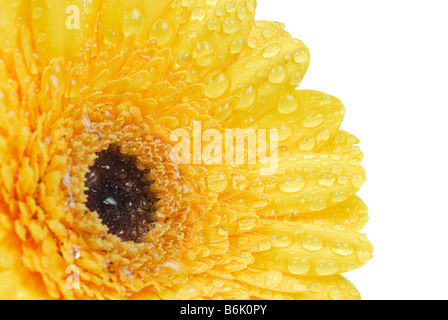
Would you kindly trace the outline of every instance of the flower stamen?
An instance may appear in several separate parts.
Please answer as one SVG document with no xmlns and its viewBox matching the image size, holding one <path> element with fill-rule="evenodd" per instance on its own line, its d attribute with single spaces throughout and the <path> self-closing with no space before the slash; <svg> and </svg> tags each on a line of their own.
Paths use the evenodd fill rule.
<svg viewBox="0 0 448 320">
<path fill-rule="evenodd" d="M 137 157 L 122 153 L 119 146 L 112 144 L 105 150 L 98 153 L 98 157 L 86 176 L 86 194 L 88 198 L 87 203 L 89 210 L 97 212 L 103 224 L 109 228 L 109 232 L 117 236 L 123 241 L 143 242 L 146 235 L 151 228 L 151 224 L 156 221 L 155 212 L 155 203 L 158 201 L 155 195 L 151 190 L 151 184 L 150 177 L 148 169 L 139 169 L 137 165 Z"/>
</svg>

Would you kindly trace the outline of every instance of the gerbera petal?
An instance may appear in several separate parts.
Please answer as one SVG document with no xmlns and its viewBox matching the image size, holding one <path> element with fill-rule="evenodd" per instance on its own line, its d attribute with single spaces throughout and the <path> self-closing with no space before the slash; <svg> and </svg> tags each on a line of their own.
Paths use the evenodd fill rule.
<svg viewBox="0 0 448 320">
<path fill-rule="evenodd" d="M 216 99 L 214 113 L 218 110 L 222 100 L 226 97 L 236 96 L 240 99 L 236 105 L 231 105 L 230 112 L 225 118 L 218 114 L 217 118 L 230 127 L 250 127 L 260 118 L 277 105 L 279 96 L 294 89 L 300 82 L 308 67 L 309 61 L 309 52 L 305 45 L 299 40 L 293 39 L 290 34 L 285 31 L 283 25 L 277 22 L 261 21 L 256 21 L 249 37 L 247 47 L 243 50 L 238 59 L 228 70 L 212 79 L 207 85 L 205 93 L 211 98 Z"/>
<path fill-rule="evenodd" d="M 164 0 L 151 1 L 143 0 L 113 0 L 101 3 L 100 11 L 99 38 L 107 45 L 108 43 L 117 44 L 121 43 L 125 38 L 134 37 L 137 43 L 141 43 L 147 40 L 149 35 L 156 35 L 152 32 L 157 32 L 158 28 L 164 28 L 164 37 L 168 36 L 173 33 L 177 25 L 180 12 L 180 1 Z M 160 41 L 162 34 L 158 33 Z M 172 15 L 171 9 L 176 13 Z M 160 24 L 165 24 L 165 26 L 160 26 Z"/>
<path fill-rule="evenodd" d="M 190 79 L 196 81 L 200 79 L 205 75 L 213 76 L 220 72 L 235 60 L 246 45 L 247 38 L 252 27 L 255 13 L 256 0 L 202 0 L 190 1 L 183 1 L 184 8 L 183 19 L 179 27 L 179 30 L 171 47 L 173 51 L 176 64 L 179 68 L 190 71 Z"/>
<path fill-rule="evenodd" d="M 0 248 L 0 299 L 23 299 L 27 300 L 32 299 L 43 299 L 48 297 L 44 289 L 29 270 L 20 266 L 20 260 L 16 258 L 21 256 L 20 249 L 20 243 L 15 236 L 15 235 L 5 230 L 5 220 L 0 222 L 0 241 L 2 245 Z M 0 211 L 0 215 L 4 213 Z"/>
<path fill-rule="evenodd" d="M 283 150 L 306 153 L 319 151 L 331 141 L 335 137 L 342 122 L 345 113 L 345 109 L 341 101 L 337 98 L 317 91 L 307 90 L 299 90 L 280 95 L 278 100 L 267 113 L 256 121 L 256 125 L 257 129 L 278 129 L 278 145 Z"/>
<path fill-rule="evenodd" d="M 82 0 L 72 1 L 69 7 L 65 2 L 37 0 L 38 1 L 31 1 L 29 9 L 31 13 L 27 20 L 27 24 L 32 33 L 37 54 L 39 61 L 42 65 L 46 65 L 53 57 L 71 57 L 78 49 L 83 41 L 87 38 L 88 34 L 94 33 L 95 13 L 88 10 L 90 5 L 94 5 L 98 2 L 91 2 L 85 9 Z M 69 17 L 73 14 L 75 21 Z M 73 30 L 69 25 L 73 23 Z"/>
<path fill-rule="evenodd" d="M 256 211 L 259 217 L 278 217 L 287 215 L 291 213 L 302 213 L 319 211 L 344 201 L 354 195 L 361 187 L 365 181 L 365 171 L 360 165 L 363 155 L 356 143 L 360 142 L 349 133 L 339 131 L 333 140 L 319 152 L 309 153 L 292 152 L 288 150 L 279 153 L 280 162 L 274 175 L 261 175 L 261 166 L 243 165 L 224 172 L 214 173 L 216 178 L 211 185 L 212 189 L 225 182 L 225 187 L 217 190 L 220 195 L 219 199 L 233 206 L 239 206 L 243 204 Z"/>
<path fill-rule="evenodd" d="M 302 218 L 298 216 L 290 216 L 279 220 L 275 223 L 266 225 L 254 233 L 270 237 L 273 247 L 269 250 L 254 254 L 255 260 L 253 264 L 255 268 L 267 269 L 274 268 L 283 272 L 291 274 L 318 276 L 325 276 L 347 272 L 360 267 L 372 258 L 373 248 L 365 236 L 354 230 L 346 224 L 334 224 L 334 222 L 323 219 Z M 353 215 L 363 214 L 358 211 L 363 210 L 363 206 L 356 206 L 351 199 L 341 204 L 325 210 L 325 214 L 338 214 L 350 210 Z"/>
<path fill-rule="evenodd" d="M 355 287 L 350 282 L 340 275 L 325 277 L 302 277 L 285 275 L 280 271 L 273 269 L 269 271 L 249 268 L 249 269 L 233 274 L 236 280 L 250 286 L 249 289 L 252 296 L 264 299 L 298 299 L 303 300 L 312 299 L 317 300 L 334 299 L 336 300 L 359 299 L 359 294 Z"/>
</svg>

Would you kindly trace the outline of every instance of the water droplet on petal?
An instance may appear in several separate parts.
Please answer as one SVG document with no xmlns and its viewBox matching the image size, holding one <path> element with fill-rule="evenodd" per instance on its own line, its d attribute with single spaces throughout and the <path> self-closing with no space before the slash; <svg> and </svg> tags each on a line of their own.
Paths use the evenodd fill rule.
<svg viewBox="0 0 448 320">
<path fill-rule="evenodd" d="M 240 39 L 239 40 L 235 40 L 231 43 L 230 48 L 231 53 L 234 54 L 242 52 L 246 44 L 244 40 Z"/>
<path fill-rule="evenodd" d="M 332 200 L 336 202 L 341 202 L 346 200 L 348 196 L 347 197 L 347 193 L 343 190 L 336 190 L 332 195 Z"/>
<path fill-rule="evenodd" d="M 286 76 L 286 69 L 282 66 L 276 66 L 278 67 L 274 67 L 269 74 L 269 81 L 274 84 L 279 84 L 283 82 L 285 80 Z"/>
<path fill-rule="evenodd" d="M 298 109 L 299 103 L 297 99 L 294 96 L 290 95 L 286 95 L 279 101 L 278 108 L 279 112 L 283 114 L 288 114 L 292 113 Z"/>
<path fill-rule="evenodd" d="M 142 19 L 142 13 L 137 9 L 138 8 L 134 6 L 127 10 L 126 10 L 123 16 L 122 23 L 122 29 L 125 36 L 127 37 L 137 32 L 140 26 Z"/>
<path fill-rule="evenodd" d="M 281 50 L 282 48 L 280 44 L 276 43 L 272 44 L 271 44 L 266 47 L 263 52 L 263 57 L 266 58 L 272 58 L 276 56 Z"/>
<path fill-rule="evenodd" d="M 205 94 L 210 98 L 217 98 L 221 96 L 226 92 L 230 85 L 230 80 L 229 78 L 226 74 L 222 73 L 216 77 L 209 82 L 205 89 Z"/>
<path fill-rule="evenodd" d="M 328 261 L 322 260 L 318 262 L 315 267 L 317 273 L 322 276 L 326 276 L 334 274 L 338 271 L 338 267 L 339 268 L 337 264 L 331 261 Z"/>
<path fill-rule="evenodd" d="M 168 20 L 162 19 L 160 19 L 154 23 L 153 26 L 152 34 L 158 41 L 160 45 L 164 45 L 168 43 L 173 37 L 174 33 L 174 30 L 171 24 Z"/>
<path fill-rule="evenodd" d="M 270 237 L 272 240 L 272 246 L 276 248 L 284 248 L 290 246 L 292 243 L 292 239 L 290 236 L 286 235 L 270 235 Z"/>
<path fill-rule="evenodd" d="M 240 101 L 236 109 L 240 110 L 245 109 L 251 106 L 254 102 L 256 98 L 257 93 L 256 90 L 253 86 L 249 86 L 242 92 Z"/>
<path fill-rule="evenodd" d="M 283 178 L 283 180 L 279 183 L 279 187 L 282 192 L 289 193 L 293 193 L 298 192 L 303 189 L 305 185 L 305 181 L 302 177 L 297 175 L 292 175 L 294 176 L 290 176 Z"/>
<path fill-rule="evenodd" d="M 271 288 L 275 288 L 281 283 L 283 279 L 283 273 L 277 270 L 271 270 L 267 272 L 265 278 L 265 283 L 267 287 Z"/>
<path fill-rule="evenodd" d="M 303 248 L 308 251 L 318 251 L 323 248 L 323 243 L 321 239 L 317 237 L 311 236 L 306 236 L 302 242 L 302 244 Z"/>
<path fill-rule="evenodd" d="M 223 29 L 225 33 L 231 34 L 236 32 L 238 28 L 238 25 L 234 18 L 227 18 L 223 23 Z"/>
<path fill-rule="evenodd" d="M 319 126 L 324 122 L 325 118 L 322 114 L 316 113 L 310 113 L 302 118 L 302 125 L 307 128 L 315 128 Z"/>
<path fill-rule="evenodd" d="M 323 173 L 319 178 L 319 184 L 325 186 L 331 186 L 335 181 L 335 176 L 333 174 L 329 173 Z"/>
<path fill-rule="evenodd" d="M 192 19 L 195 20 L 201 21 L 205 16 L 205 11 L 201 7 L 197 7 L 193 9 L 191 15 Z"/>
<path fill-rule="evenodd" d="M 347 256 L 353 253 L 353 249 L 354 251 L 352 244 L 345 242 L 340 241 L 336 241 L 333 245 L 332 250 L 336 253 L 342 256 Z"/>
<path fill-rule="evenodd" d="M 299 148 L 304 151 L 311 151 L 315 146 L 315 140 L 312 138 L 308 137 L 304 137 L 300 140 L 299 144 Z"/>
<path fill-rule="evenodd" d="M 207 179 L 208 186 L 211 191 L 219 193 L 223 191 L 227 188 L 228 183 L 228 179 L 227 175 L 223 172 L 219 171 L 216 171 L 208 176 Z"/>
<path fill-rule="evenodd" d="M 325 209 L 327 204 L 325 200 L 318 198 L 312 200 L 310 208 L 313 211 L 319 211 Z"/>
<path fill-rule="evenodd" d="M 302 48 L 301 48 L 294 53 L 293 58 L 296 63 L 302 63 L 308 60 L 308 55 L 306 50 Z"/>
<path fill-rule="evenodd" d="M 289 272 L 291 272 L 292 274 L 301 275 L 305 274 L 309 271 L 310 267 L 310 263 L 308 258 L 304 258 L 294 257 L 290 259 L 289 258 L 287 266 Z"/>
<path fill-rule="evenodd" d="M 240 230 L 240 231 L 244 232 L 249 231 L 256 227 L 258 223 L 258 219 L 257 219 L 253 217 L 246 217 L 239 220 L 238 223 Z"/>
</svg>

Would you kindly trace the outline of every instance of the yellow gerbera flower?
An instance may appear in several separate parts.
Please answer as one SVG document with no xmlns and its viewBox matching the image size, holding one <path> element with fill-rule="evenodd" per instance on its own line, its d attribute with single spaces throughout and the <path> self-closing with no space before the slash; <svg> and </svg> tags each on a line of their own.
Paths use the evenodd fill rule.
<svg viewBox="0 0 448 320">
<path fill-rule="evenodd" d="M 360 232 L 367 220 L 367 208 L 355 194 L 366 180 L 361 164 L 362 155 L 355 137 L 339 129 L 345 111 L 339 99 L 316 91 L 296 90 L 308 67 L 309 52 L 302 42 L 291 37 L 280 22 L 254 21 L 256 0 L 1 0 L 0 9 L 0 297 L 15 299 L 197 299 L 359 299 L 358 291 L 340 274 L 357 268 L 371 259 L 373 247 Z M 173 161 L 173 132 L 192 132 L 199 123 L 202 131 L 210 128 L 221 133 L 229 129 L 276 130 L 278 147 L 278 167 L 274 175 L 262 175 L 263 164 L 244 163 L 222 164 L 201 160 L 193 150 L 193 164 Z M 207 145 L 198 149 L 205 154 Z"/>
</svg>

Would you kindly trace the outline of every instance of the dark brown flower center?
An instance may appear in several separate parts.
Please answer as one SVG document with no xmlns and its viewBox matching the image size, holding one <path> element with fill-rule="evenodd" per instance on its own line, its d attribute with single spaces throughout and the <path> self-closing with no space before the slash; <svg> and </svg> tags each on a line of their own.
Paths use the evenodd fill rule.
<svg viewBox="0 0 448 320">
<path fill-rule="evenodd" d="M 127 241 L 142 242 L 145 236 L 151 228 L 151 224 L 156 220 L 155 213 L 155 205 L 157 198 L 150 189 L 152 183 L 149 179 L 149 170 L 142 170 L 137 167 L 137 160 L 135 156 L 124 154 L 120 151 L 120 147 L 116 145 L 111 145 L 108 149 L 99 153 L 94 165 L 90 167 L 90 171 L 86 174 L 87 198 L 87 207 L 92 211 L 96 211 L 104 224 L 109 228 L 109 232 L 121 238 L 122 241 Z"/>
</svg>

